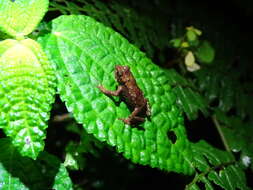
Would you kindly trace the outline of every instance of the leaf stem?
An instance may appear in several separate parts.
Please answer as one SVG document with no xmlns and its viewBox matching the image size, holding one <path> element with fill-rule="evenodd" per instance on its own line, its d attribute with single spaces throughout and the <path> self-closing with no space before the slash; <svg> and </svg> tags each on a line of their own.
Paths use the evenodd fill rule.
<svg viewBox="0 0 253 190">
<path fill-rule="evenodd" d="M 226 151 L 230 153 L 231 153 L 231 150 L 225 137 L 221 129 L 221 126 L 218 121 L 215 115 L 214 116 L 213 114 L 212 119 L 218 132 L 220 136 Z"/>
<path fill-rule="evenodd" d="M 67 113 L 61 115 L 57 115 L 53 118 L 53 122 L 63 122 L 71 119 L 71 114 Z"/>
</svg>

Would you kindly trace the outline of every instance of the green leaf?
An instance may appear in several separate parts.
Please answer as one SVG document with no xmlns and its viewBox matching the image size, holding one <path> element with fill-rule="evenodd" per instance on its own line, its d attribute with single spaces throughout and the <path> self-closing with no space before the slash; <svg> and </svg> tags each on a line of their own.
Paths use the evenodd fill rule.
<svg viewBox="0 0 253 190">
<path fill-rule="evenodd" d="M 200 69 L 200 66 L 195 62 L 195 58 L 192 52 L 193 51 L 188 51 L 185 57 L 185 64 L 187 68 L 188 71 L 193 72 Z"/>
<path fill-rule="evenodd" d="M 240 165 L 236 162 L 231 154 L 227 152 L 219 150 L 210 145 L 204 141 L 200 141 L 197 143 L 192 145 L 193 150 L 194 154 L 194 161 L 193 163 L 197 170 L 202 173 L 197 174 L 191 184 L 187 186 L 187 189 L 195 189 L 199 182 L 201 182 L 205 184 L 206 189 L 216 189 L 213 183 L 214 183 L 224 189 L 228 190 L 232 190 L 239 189 L 244 190 L 251 189 L 247 185 L 245 174 L 243 170 Z"/>
<path fill-rule="evenodd" d="M 70 179 L 67 171 L 63 164 L 61 164 L 58 172 L 55 178 L 53 189 L 56 190 L 70 190 L 74 189 L 72 187 L 72 183 L 71 179 Z"/>
<path fill-rule="evenodd" d="M 177 96 L 177 102 L 190 120 L 192 120 L 196 119 L 198 115 L 198 111 L 200 110 L 204 115 L 208 115 L 208 110 L 207 112 L 208 105 L 204 98 L 198 93 L 193 91 L 191 88 L 186 88 L 178 86 L 174 88 L 173 87 L 173 91 Z"/>
<path fill-rule="evenodd" d="M 195 41 L 197 39 L 197 35 L 194 31 L 190 30 L 189 29 L 186 33 L 186 34 L 188 41 Z"/>
<path fill-rule="evenodd" d="M 0 128 L 3 128 L 7 136 L 11 137 L 13 143 L 18 149 L 22 155 L 31 157 L 35 160 L 39 152 L 43 150 L 47 125 L 47 121 L 49 118 L 49 112 L 51 108 L 51 104 L 54 100 L 55 89 L 56 83 L 54 74 L 45 54 L 38 43 L 30 39 L 26 39 L 21 41 L 11 40 L 7 40 L 0 42 L 0 123 Z"/>
<path fill-rule="evenodd" d="M 0 165 L 0 189 L 3 190 L 17 189 L 22 190 L 29 190 L 17 177 L 13 177 L 8 171 L 9 170 L 6 170 L 2 164 L 1 162 Z"/>
<path fill-rule="evenodd" d="M 215 51 L 214 50 L 208 41 L 203 41 L 197 49 L 195 53 L 196 56 L 199 61 L 203 63 L 211 63 L 214 59 L 215 55 Z"/>
<path fill-rule="evenodd" d="M 169 85 L 174 86 L 178 86 L 176 85 L 183 86 L 193 87 L 189 81 L 184 77 L 177 72 L 176 70 L 172 69 L 164 69 L 164 71 L 167 75 Z"/>
<path fill-rule="evenodd" d="M 71 189 L 72 183 L 68 175 L 67 171 L 64 167 L 56 157 L 45 152 L 42 152 L 36 161 L 33 160 L 27 157 L 22 157 L 16 149 L 11 145 L 10 139 L 6 138 L 0 138 L 0 145 L 1 149 L 0 154 L 0 190 L 26 190 L 30 189 L 39 190 L 52 189 L 52 183 L 54 184 L 54 188 L 57 190 L 63 189 L 61 185 L 65 185 L 66 189 Z"/>
<path fill-rule="evenodd" d="M 181 46 L 182 42 L 183 41 L 179 38 L 175 38 L 177 39 L 170 40 L 170 44 L 175 48 L 179 48 Z"/>
<path fill-rule="evenodd" d="M 251 117 L 253 110 L 253 104 L 252 97 L 249 92 L 251 91 L 250 87 L 244 87 L 241 82 L 241 79 L 245 77 L 238 69 L 236 73 L 233 68 L 226 66 L 222 65 L 222 62 L 217 62 L 219 63 L 212 67 L 204 67 L 200 70 L 194 73 L 196 77 L 201 91 L 202 91 L 210 106 L 216 109 L 220 109 L 220 111 L 227 112 L 231 111 L 230 114 L 237 115 L 242 119 L 246 119 L 248 117 L 252 122 Z"/>
<path fill-rule="evenodd" d="M 72 112 L 77 121 L 90 133 L 94 134 L 98 139 L 116 147 L 118 152 L 123 152 L 124 156 L 136 163 L 167 170 L 189 174 L 193 172 L 189 162 L 192 157 L 188 139 L 187 139 L 183 122 L 183 118 L 176 104 L 176 98 L 169 85 L 165 73 L 141 52 L 120 35 L 89 17 L 85 16 L 71 16 L 62 16 L 52 21 L 52 34 L 42 37 L 40 41 L 51 60 L 54 63 L 58 81 L 58 89 L 62 100 L 66 102 L 67 109 Z M 114 75 L 114 71 L 115 65 L 128 65 L 136 79 L 138 84 L 143 91 L 145 96 L 149 101 L 151 109 L 151 119 L 147 120 L 138 128 L 127 125 L 117 118 L 126 118 L 130 113 L 126 105 L 123 101 L 117 106 L 114 100 L 100 92 L 97 86 L 102 83 L 106 88 L 114 90 L 118 84 L 115 80 Z M 174 142 L 167 137 L 168 132 L 174 133 L 177 141 Z"/>
<path fill-rule="evenodd" d="M 176 102 L 183 112 L 184 111 L 187 116 L 189 120 L 193 120 L 197 118 L 198 114 L 199 110 L 200 111 L 206 116 L 208 115 L 208 103 L 205 99 L 196 89 L 196 88 L 190 80 L 188 80 L 179 74 L 173 69 L 168 69 L 170 70 L 165 70 L 166 74 L 167 74 L 168 82 L 173 88 L 172 90 L 175 94 L 177 99 Z"/>
<path fill-rule="evenodd" d="M 240 159 L 242 163 L 246 168 L 253 165 L 252 163 L 253 157 L 253 151 L 252 153 L 253 147 L 253 138 L 251 134 L 253 134 L 253 132 L 252 123 L 243 122 L 240 117 L 232 116 L 228 117 L 224 113 L 220 111 L 216 111 L 215 115 L 216 115 L 217 119 L 221 126 L 220 127 L 229 148 L 234 152 L 239 153 L 241 154 Z"/>
<path fill-rule="evenodd" d="M 64 165 L 66 167 L 68 167 L 73 170 L 78 170 L 79 168 L 77 161 L 71 153 L 67 153 L 65 158 Z"/>
<path fill-rule="evenodd" d="M 16 38 L 19 38 L 29 34 L 30 33 L 34 30 L 43 17 L 48 8 L 48 0 L 14 0 L 16 1 L 10 0 L 0 0 L 0 30 L 1 30 L 10 35 Z"/>
<path fill-rule="evenodd" d="M 192 32 L 197 36 L 198 36 L 202 35 L 202 31 L 192 26 L 188 27 L 186 27 L 187 32 L 191 31 Z"/>
</svg>

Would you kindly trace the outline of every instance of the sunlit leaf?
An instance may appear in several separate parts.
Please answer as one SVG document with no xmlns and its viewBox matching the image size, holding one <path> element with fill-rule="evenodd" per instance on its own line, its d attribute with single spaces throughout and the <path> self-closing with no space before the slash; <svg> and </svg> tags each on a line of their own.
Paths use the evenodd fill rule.
<svg viewBox="0 0 253 190">
<path fill-rule="evenodd" d="M 17 38 L 27 35 L 32 32 L 41 20 L 43 17 L 48 8 L 48 0 L 0 0 L 0 30 L 1 30 L 10 35 Z"/>
<path fill-rule="evenodd" d="M 49 118 L 49 112 L 51 108 L 51 104 L 54 100 L 55 89 L 56 83 L 54 74 L 45 54 L 41 49 L 38 43 L 30 39 L 26 39 L 21 41 L 11 40 L 7 40 L 0 42 L 0 121 L 0 128 L 3 128 L 7 136 L 11 137 L 13 143 L 18 149 L 22 155 L 31 157 L 31 158 L 35 159 L 39 153 L 44 147 L 44 140 L 46 135 L 47 121 Z"/>
</svg>

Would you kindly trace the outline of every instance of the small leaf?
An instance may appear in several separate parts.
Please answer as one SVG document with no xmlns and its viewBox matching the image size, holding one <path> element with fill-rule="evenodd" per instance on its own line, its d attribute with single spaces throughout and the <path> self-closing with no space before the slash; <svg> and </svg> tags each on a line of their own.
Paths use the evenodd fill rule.
<svg viewBox="0 0 253 190">
<path fill-rule="evenodd" d="M 171 43 L 174 48 L 179 48 L 181 46 L 182 40 L 179 38 L 178 38 L 171 40 L 170 43 L 170 45 Z"/>
<path fill-rule="evenodd" d="M 191 30 L 188 30 L 186 34 L 188 41 L 195 41 L 197 38 L 197 36 L 195 32 Z"/>
<path fill-rule="evenodd" d="M 195 51 L 196 56 L 200 62 L 206 63 L 210 63 L 214 60 L 215 54 L 215 52 L 213 48 L 212 47 L 209 42 L 205 41 L 203 41 L 197 49 L 196 53 Z"/>
<path fill-rule="evenodd" d="M 68 174 L 68 172 L 66 168 L 65 168 L 63 164 L 61 164 L 58 172 L 55 178 L 53 188 L 55 190 L 70 190 L 74 189 L 72 187 L 72 182 Z"/>
<path fill-rule="evenodd" d="M 195 64 L 195 58 L 192 52 L 193 51 L 188 51 L 185 57 L 185 63 L 187 66 L 191 66 Z"/>
<path fill-rule="evenodd" d="M 199 36 L 202 35 L 202 31 L 198 29 L 193 27 L 194 26 L 189 26 L 191 27 L 186 27 L 186 29 L 187 31 L 191 31 L 195 33 L 195 34 Z"/>
<path fill-rule="evenodd" d="M 64 162 L 64 166 L 67 167 L 71 168 L 73 170 L 78 170 L 79 169 L 77 161 L 75 159 L 72 154 L 68 153 L 67 152 L 66 157 Z"/>
<path fill-rule="evenodd" d="M 1 30 L 10 35 L 16 38 L 19 38 L 29 34 L 33 31 L 38 24 L 40 22 L 48 8 L 48 0 L 18 0 L 14 1 L 8 0 L 0 0 L 0 30 Z"/>
<path fill-rule="evenodd" d="M 181 43 L 181 47 L 184 48 L 188 48 L 190 46 L 189 43 L 184 41 L 184 42 Z"/>
<path fill-rule="evenodd" d="M 195 62 L 195 58 L 192 52 L 193 51 L 188 51 L 185 57 L 185 63 L 187 67 L 187 70 L 191 72 L 192 72 L 196 71 L 200 69 L 200 66 Z"/>
<path fill-rule="evenodd" d="M 0 123 L 0 128 L 3 128 L 7 136 L 11 137 L 13 143 L 18 149 L 22 155 L 31 157 L 31 158 L 35 159 L 39 153 L 44 147 L 44 140 L 46 135 L 47 121 L 49 118 L 49 112 L 51 108 L 51 104 L 54 100 L 55 89 L 56 83 L 54 74 L 45 54 L 38 43 L 30 39 L 26 39 L 21 41 L 11 40 L 0 41 Z"/>
</svg>

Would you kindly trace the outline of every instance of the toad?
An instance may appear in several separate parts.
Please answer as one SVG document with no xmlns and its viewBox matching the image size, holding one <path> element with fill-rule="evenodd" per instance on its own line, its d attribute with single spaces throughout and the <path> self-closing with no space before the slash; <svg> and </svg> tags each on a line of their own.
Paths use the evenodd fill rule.
<svg viewBox="0 0 253 190">
<path fill-rule="evenodd" d="M 130 125 L 134 125 L 137 123 L 144 122 L 146 117 L 149 117 L 151 113 L 150 112 L 148 101 L 144 96 L 142 91 L 138 86 L 134 77 L 128 66 L 115 65 L 115 77 L 119 85 L 116 91 L 111 91 L 104 88 L 104 87 L 100 85 L 97 87 L 101 90 L 100 91 L 107 95 L 112 96 L 118 96 L 125 102 L 132 113 L 126 118 L 119 118 L 119 120 L 121 120 L 126 124 Z"/>
</svg>

